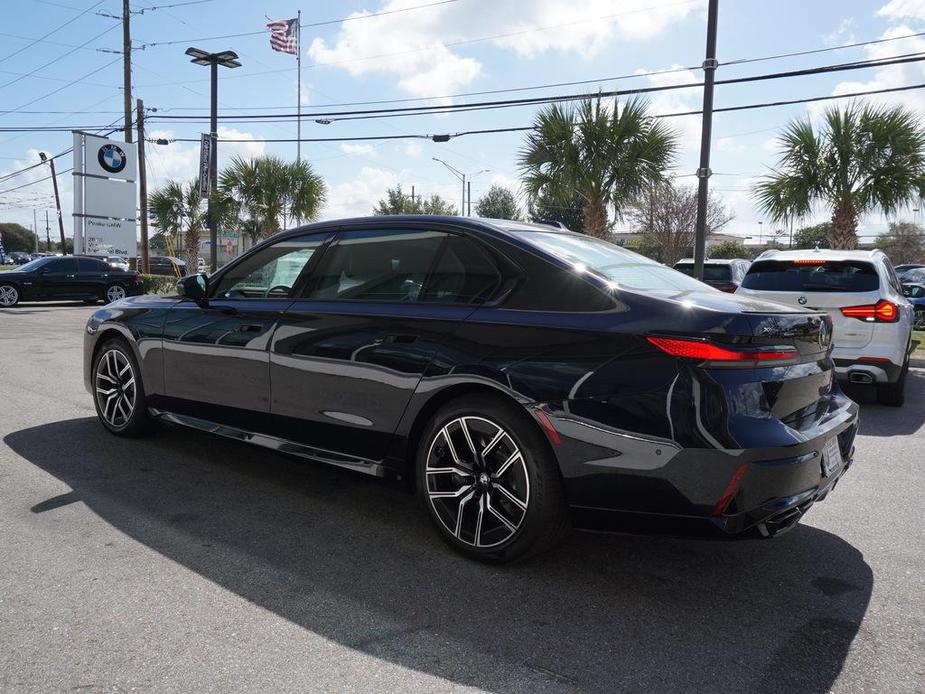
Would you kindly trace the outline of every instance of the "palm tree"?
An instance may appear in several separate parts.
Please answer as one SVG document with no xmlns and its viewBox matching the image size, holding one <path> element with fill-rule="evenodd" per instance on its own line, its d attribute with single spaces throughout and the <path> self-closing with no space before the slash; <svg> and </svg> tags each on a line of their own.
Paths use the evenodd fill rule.
<svg viewBox="0 0 925 694">
<path fill-rule="evenodd" d="M 580 198 L 586 234 L 601 237 L 606 234 L 610 226 L 609 213 L 611 207 L 616 218 L 621 218 L 626 205 L 655 182 L 663 180 L 665 171 L 673 162 L 678 146 L 676 133 L 650 114 L 645 100 L 633 99 L 622 104 L 606 102 L 599 98 L 580 101 L 576 106 L 553 104 L 539 113 L 520 153 L 520 163 L 526 191 L 531 201 L 542 201 L 568 207 Z"/>
<path fill-rule="evenodd" d="M 889 215 L 923 197 L 925 192 L 925 132 L 918 117 L 906 108 L 851 104 L 843 109 L 827 108 L 818 132 L 807 118 L 790 122 L 778 138 L 782 150 L 779 167 L 755 186 L 754 197 L 757 203 L 776 223 L 809 214 L 816 203 L 830 207 L 832 226 L 828 241 L 833 249 L 851 249 L 857 245 L 857 223 L 860 216 L 877 209 Z"/>
<path fill-rule="evenodd" d="M 148 199 L 149 217 L 161 233 L 173 237 L 175 248 L 182 234 L 184 239 L 187 267 L 191 273 L 197 267 L 201 231 L 205 227 L 206 217 L 203 201 L 199 194 L 199 178 L 191 180 L 185 187 L 177 181 L 170 181 L 150 195 Z"/>
<path fill-rule="evenodd" d="M 236 201 L 241 224 L 254 241 L 269 236 L 292 223 L 316 218 L 325 199 L 326 189 L 323 179 L 315 173 L 306 161 L 286 162 L 276 156 L 269 155 L 247 160 L 234 156 L 229 166 L 222 171 L 219 177 L 219 183 L 222 194 Z"/>
</svg>

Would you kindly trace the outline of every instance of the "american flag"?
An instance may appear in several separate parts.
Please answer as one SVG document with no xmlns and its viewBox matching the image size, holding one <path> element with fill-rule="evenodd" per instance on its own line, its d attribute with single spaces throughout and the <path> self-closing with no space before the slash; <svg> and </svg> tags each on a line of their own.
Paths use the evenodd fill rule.
<svg viewBox="0 0 925 694">
<path fill-rule="evenodd" d="M 273 50 L 297 55 L 299 51 L 299 22 L 297 18 L 271 21 L 266 25 L 270 30 L 270 45 Z"/>
</svg>

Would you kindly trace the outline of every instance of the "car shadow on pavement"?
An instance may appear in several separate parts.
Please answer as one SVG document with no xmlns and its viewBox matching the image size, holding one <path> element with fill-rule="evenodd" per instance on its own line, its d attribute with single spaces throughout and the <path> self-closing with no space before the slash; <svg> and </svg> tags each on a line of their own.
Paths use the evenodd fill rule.
<svg viewBox="0 0 925 694">
<path fill-rule="evenodd" d="M 915 434 L 925 425 L 925 369 L 911 369 L 908 374 L 905 392 L 905 405 L 898 407 L 877 405 L 875 388 L 868 386 L 846 385 L 844 389 L 847 395 L 861 405 L 860 420 L 860 433 L 869 436 L 899 436 Z"/>
<path fill-rule="evenodd" d="M 293 459 L 242 444 L 173 427 L 163 427 L 151 439 L 125 440 L 107 435 L 94 418 L 60 421 L 11 433 L 3 441 L 20 456 L 66 484 L 72 491 L 50 499 L 22 499 L 36 514 L 56 513 L 61 506 L 79 502 L 129 537 L 240 596 L 318 635 L 366 654 L 453 682 L 494 691 L 732 691 L 737 692 L 828 691 L 837 677 L 867 609 L 874 577 L 860 552 L 836 535 L 804 525 L 773 541 L 706 541 L 664 537 L 573 533 L 558 549 L 523 563 L 499 568 L 460 558 L 441 542 L 415 498 L 403 489 L 355 473 Z"/>
</svg>

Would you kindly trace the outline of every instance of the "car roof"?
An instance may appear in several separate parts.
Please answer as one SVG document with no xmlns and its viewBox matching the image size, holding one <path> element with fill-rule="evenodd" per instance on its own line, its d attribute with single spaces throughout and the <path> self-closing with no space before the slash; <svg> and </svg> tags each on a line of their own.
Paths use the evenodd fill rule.
<svg viewBox="0 0 925 694">
<path fill-rule="evenodd" d="M 772 249 L 764 251 L 755 260 L 795 260 L 800 259 L 843 260 L 854 260 L 871 261 L 885 255 L 880 249 L 862 250 L 847 250 L 817 249 L 783 250 Z"/>
<path fill-rule="evenodd" d="M 718 259 L 720 258 L 713 259 L 707 258 L 703 260 L 705 264 L 729 264 L 735 262 L 751 262 L 746 259 L 739 258 L 727 259 Z M 691 264 L 695 263 L 695 259 L 683 259 L 674 264 L 676 265 L 684 263 L 690 263 Z"/>
</svg>

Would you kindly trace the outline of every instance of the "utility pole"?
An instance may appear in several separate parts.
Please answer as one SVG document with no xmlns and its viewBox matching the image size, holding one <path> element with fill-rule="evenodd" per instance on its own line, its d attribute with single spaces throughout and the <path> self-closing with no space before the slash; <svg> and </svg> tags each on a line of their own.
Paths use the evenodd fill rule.
<svg viewBox="0 0 925 694">
<path fill-rule="evenodd" d="M 54 157 L 49 157 L 43 152 L 38 153 L 42 161 L 48 163 L 50 167 L 56 206 L 62 251 L 62 255 L 67 255 L 64 231 L 59 192 L 54 161 Z"/>
<path fill-rule="evenodd" d="M 147 194 L 145 155 L 144 109 L 143 100 L 139 98 L 136 103 L 136 114 L 138 142 L 138 163 L 140 200 L 139 205 L 141 240 L 140 254 L 141 258 L 141 273 L 149 274 L 149 252 Z"/>
<path fill-rule="evenodd" d="M 413 184 L 411 187 L 411 196 L 412 210 L 414 210 L 415 200 L 415 187 Z"/>
<path fill-rule="evenodd" d="M 467 212 L 467 216 L 471 217 L 471 180 L 469 180 L 467 184 L 468 196 Z"/>
<path fill-rule="evenodd" d="M 131 101 L 132 94 L 131 83 L 131 49 L 130 18 L 131 14 L 130 7 L 130 0 L 123 0 L 123 14 L 122 18 L 123 26 L 123 69 L 124 127 L 125 139 L 127 143 L 132 143 L 132 127 L 131 116 L 132 112 Z"/>
<path fill-rule="evenodd" d="M 38 253 L 39 251 L 38 233 L 37 218 L 37 213 L 36 209 L 33 209 L 33 227 L 35 247 L 35 252 Z"/>
<path fill-rule="evenodd" d="M 701 149 L 699 167 L 697 171 L 698 183 L 698 196 L 697 219 L 695 231 L 695 277 L 702 280 L 706 241 L 706 230 L 710 171 L 710 159 L 715 72 L 718 64 L 716 57 L 718 6 L 718 0 L 709 0 L 706 48 L 703 65 L 704 80 Z"/>
<path fill-rule="evenodd" d="M 45 211 L 46 233 L 46 252 L 51 253 L 50 230 L 49 224 L 48 213 L 47 208 Z"/>
</svg>

